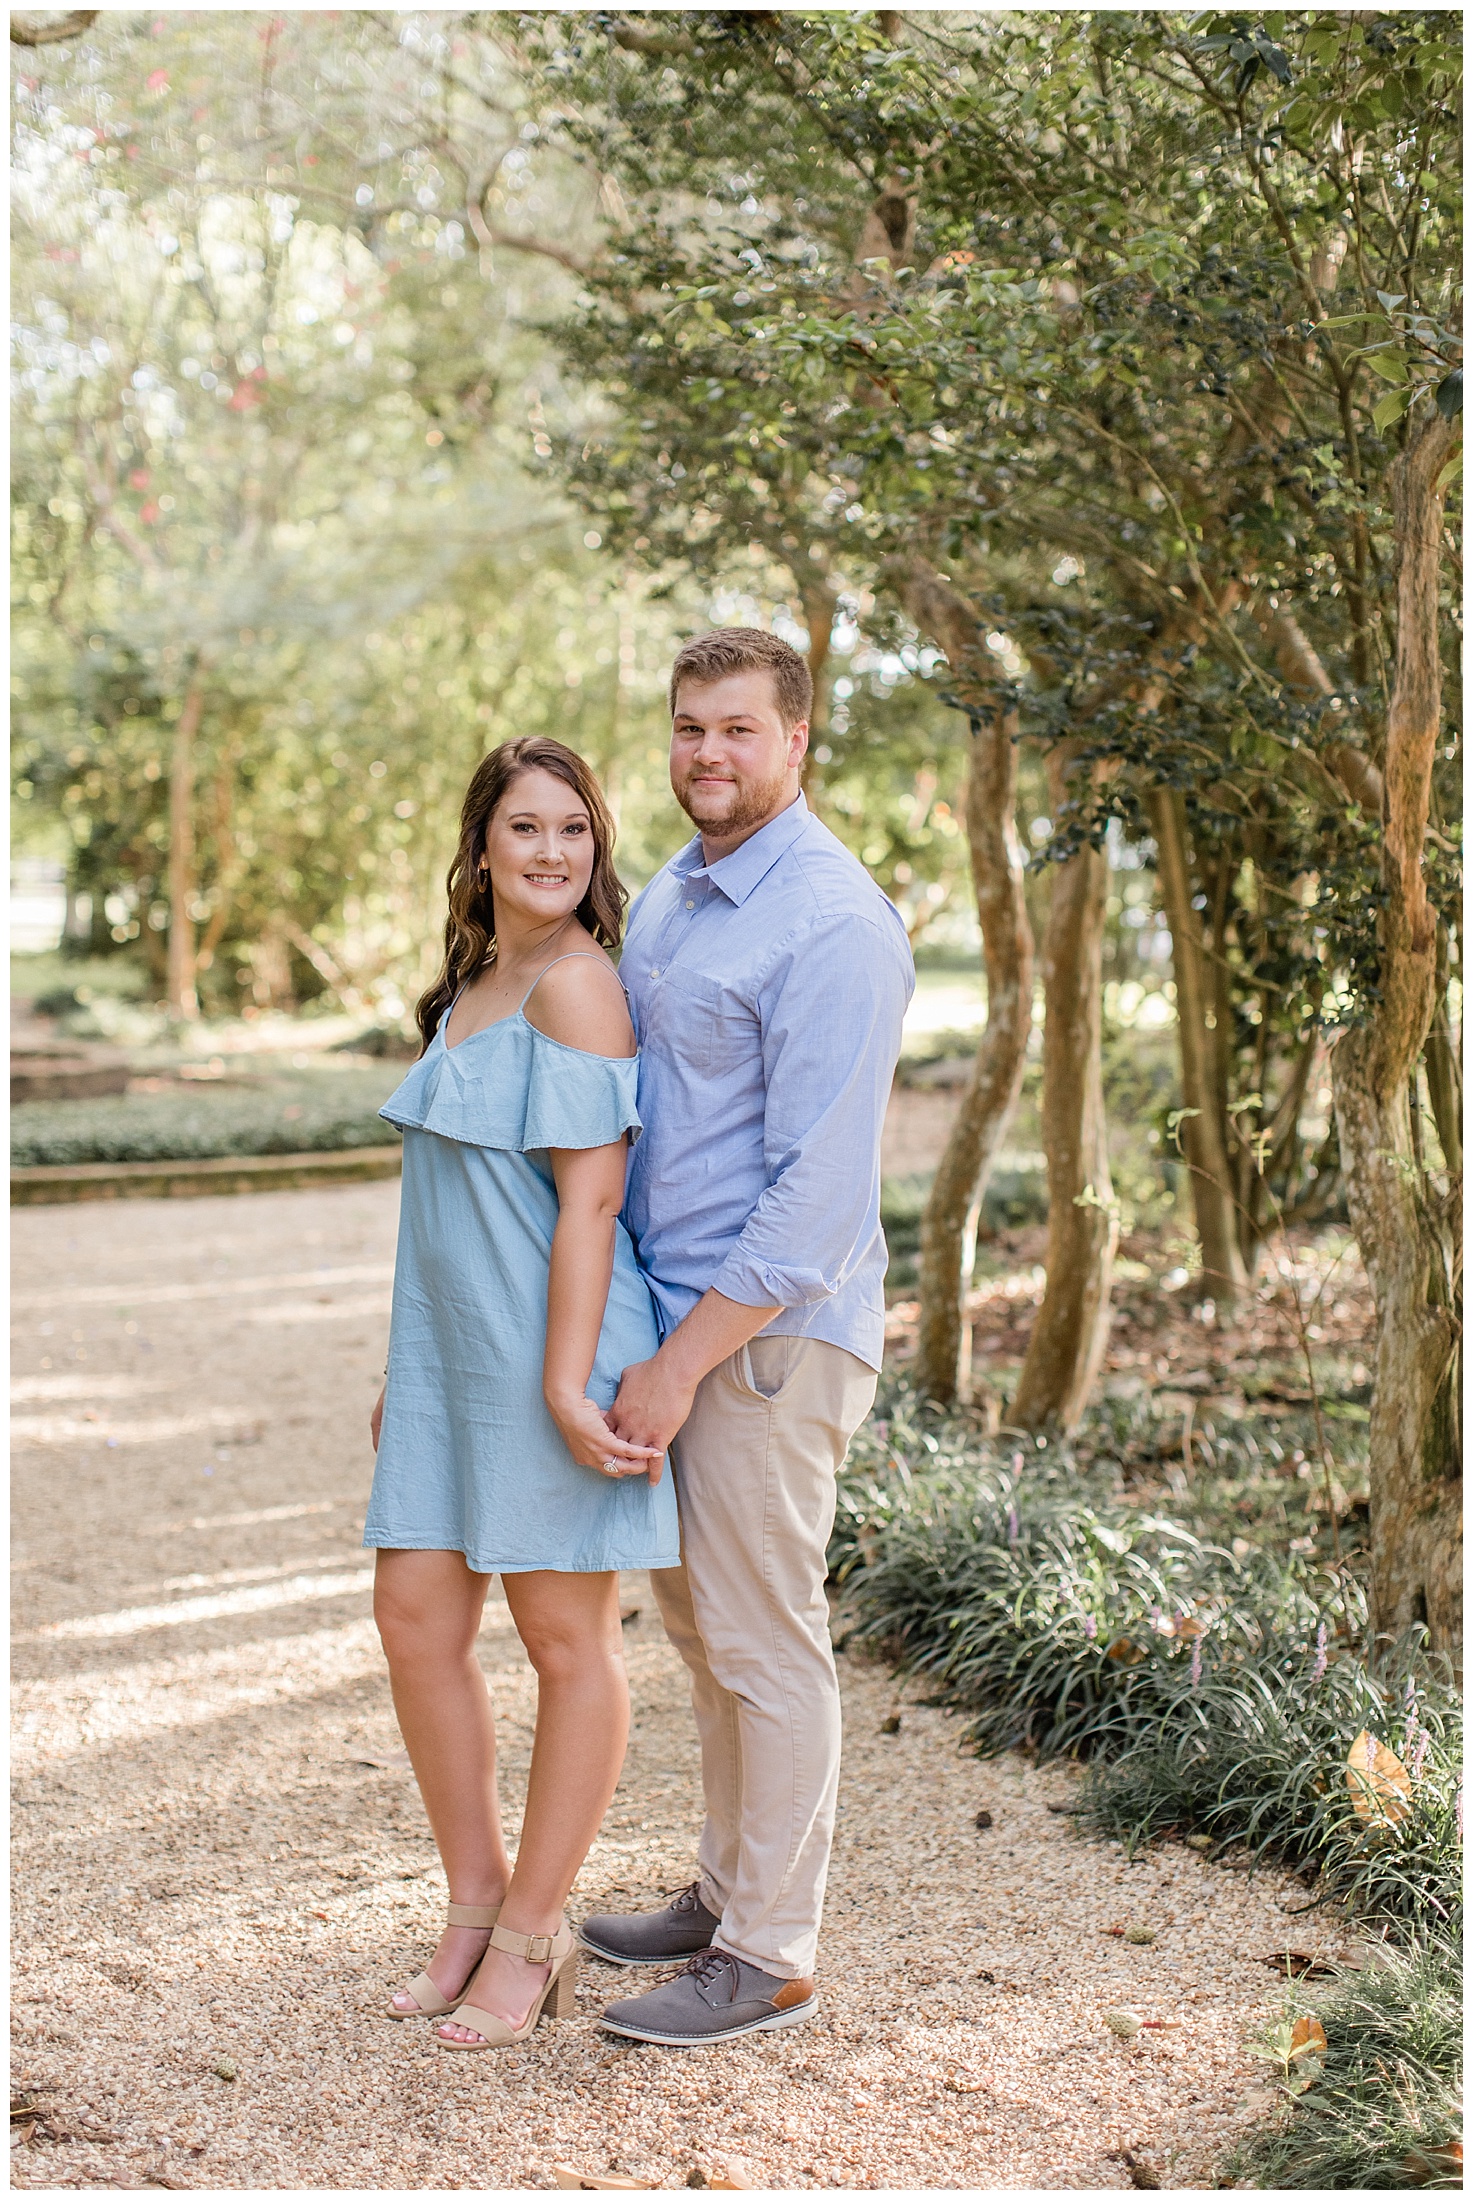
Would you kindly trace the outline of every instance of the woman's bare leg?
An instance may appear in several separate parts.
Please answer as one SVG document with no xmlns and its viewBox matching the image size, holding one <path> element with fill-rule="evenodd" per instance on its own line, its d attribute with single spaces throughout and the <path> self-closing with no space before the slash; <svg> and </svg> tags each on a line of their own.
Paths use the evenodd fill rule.
<svg viewBox="0 0 1473 2200">
<path fill-rule="evenodd" d="M 629 1713 L 616 1573 L 568 1574 L 548 1571 L 502 1577 L 515 1624 L 539 1678 L 538 1711 L 526 1806 L 514 1872 L 504 1900 L 501 1924 L 524 1935 L 555 1931 L 571 1886 L 598 1831 L 619 1777 L 627 1742 Z M 522 2022 L 548 1975 L 549 1965 L 535 1965 L 492 1948 L 472 1980 L 467 1999 L 502 2016 L 514 2028 Z M 438 2029 L 452 2039 L 474 2039 L 475 2030 L 445 2018 Z"/>
<path fill-rule="evenodd" d="M 492 1906 L 502 1900 L 511 1874 L 500 1823 L 493 1715 L 474 1647 L 491 1576 L 474 1573 L 458 1551 L 380 1550 L 377 1555 L 374 1610 L 388 1662 L 396 1713 L 446 1874 L 451 1902 Z M 446 1999 L 457 1997 L 487 1944 L 486 1930 L 448 1926 L 426 1970 Z M 402 1992 L 393 1997 L 396 2006 L 413 2014 L 413 1998 Z"/>
</svg>

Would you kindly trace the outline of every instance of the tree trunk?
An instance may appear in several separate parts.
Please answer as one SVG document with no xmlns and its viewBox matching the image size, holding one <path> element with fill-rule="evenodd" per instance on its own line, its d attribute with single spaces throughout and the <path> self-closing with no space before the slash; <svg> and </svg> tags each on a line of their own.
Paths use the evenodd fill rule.
<svg viewBox="0 0 1473 2200">
<path fill-rule="evenodd" d="M 1109 1292 L 1119 1225 L 1108 1165 L 1101 1062 L 1102 966 L 1108 870 L 1103 852 L 1087 846 L 1055 870 L 1043 955 L 1045 1022 L 1042 1120 L 1049 1189 L 1047 1276 L 1044 1300 L 1030 1338 L 1010 1421 L 1021 1428 L 1072 1430 L 1082 1415 L 1107 1342 L 1110 1313 Z M 1066 802 L 1067 751 L 1061 744 L 1049 756 L 1051 798 L 1056 818 Z"/>
<path fill-rule="evenodd" d="M 197 1016 L 195 936 L 192 908 L 196 893 L 193 805 L 195 746 L 203 711 L 204 683 L 202 668 L 195 666 L 175 726 L 169 789 L 169 841 L 168 874 L 169 928 L 166 988 L 169 1007 L 177 1015 L 188 1019 Z"/>
<path fill-rule="evenodd" d="M 801 781 L 804 793 L 810 804 L 816 799 L 823 766 L 816 752 L 827 733 L 830 724 L 832 673 L 830 662 L 833 618 L 837 607 L 837 597 L 827 582 L 812 571 L 797 574 L 809 640 L 807 662 L 813 682 L 813 701 L 810 712 L 808 749 L 803 762 Z"/>
<path fill-rule="evenodd" d="M 1448 1007 L 1449 963 L 1447 927 L 1439 922 L 1433 1018 L 1425 1045 L 1428 1093 L 1448 1174 L 1460 1178 L 1462 1171 L 1461 1104 L 1461 1079 L 1459 1057 L 1452 1040 Z"/>
<path fill-rule="evenodd" d="M 1441 671 L 1438 642 L 1438 579 L 1442 501 L 1436 480 L 1454 441 L 1455 429 L 1436 415 L 1420 428 L 1393 469 L 1398 605 L 1396 676 L 1387 723 L 1379 973 L 1367 1020 L 1342 1036 L 1332 1052 L 1332 1080 L 1350 1213 L 1375 1298 L 1378 1326 L 1369 1441 L 1372 1625 L 1383 1636 L 1424 1621 L 1434 1648 L 1451 1653 L 1461 1644 L 1461 1483 L 1447 1379 L 1455 1350 L 1452 1214 L 1414 1164 L 1408 1086 L 1433 1018 L 1438 924 L 1428 901 L 1422 859 L 1434 755 L 1440 735 Z"/>
<path fill-rule="evenodd" d="M 1192 881 L 1188 860 L 1185 803 L 1179 790 L 1157 786 L 1147 798 L 1158 851 L 1158 880 L 1171 934 L 1182 1091 L 1181 1144 L 1188 1166 L 1202 1267 L 1200 1291 L 1230 1318 L 1247 1283 L 1214 1067 L 1215 1032 L 1208 1028 L 1202 926 L 1193 902 Z"/>
<path fill-rule="evenodd" d="M 1017 775 L 1016 712 L 999 708 L 973 718 L 966 806 L 966 822 L 987 979 L 987 1027 L 921 1219 L 920 1316 L 916 1380 L 921 1393 L 949 1403 L 957 1394 L 969 1216 L 981 1202 L 992 1167 L 1014 1111 L 1023 1076 L 1032 1013 L 1033 944 L 1023 891 L 1023 858 L 1015 821 Z"/>
<path fill-rule="evenodd" d="M 1024 893 L 1024 864 L 1015 819 L 1018 759 L 1016 710 L 1001 687 L 995 658 L 985 648 L 985 632 L 970 604 L 919 559 L 890 571 L 905 608 L 917 626 L 944 649 L 972 727 L 966 805 L 968 840 L 987 980 L 988 1020 L 966 1092 L 928 1196 L 921 1227 L 920 1319 L 915 1381 L 922 1394 L 949 1403 L 957 1396 L 962 1337 L 962 1301 L 968 1218 L 980 1201 L 1020 1091 L 1032 1018 L 1033 942 Z"/>
</svg>

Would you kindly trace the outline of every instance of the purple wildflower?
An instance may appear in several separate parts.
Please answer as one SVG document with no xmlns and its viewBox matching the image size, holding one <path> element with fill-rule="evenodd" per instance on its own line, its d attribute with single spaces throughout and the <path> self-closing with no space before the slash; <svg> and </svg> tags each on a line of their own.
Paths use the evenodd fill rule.
<svg viewBox="0 0 1473 2200">
<path fill-rule="evenodd" d="M 1194 1640 L 1190 1674 L 1190 1685 L 1194 1691 L 1200 1686 L 1202 1675 L 1202 1642 L 1200 1637 Z"/>
<path fill-rule="evenodd" d="M 1421 1779 L 1431 1736 L 1427 1729 L 1422 1729 L 1418 1736 L 1411 1769 L 1413 1780 Z"/>
<path fill-rule="evenodd" d="M 1459 1843 L 1463 1842 L 1464 1823 L 1463 1786 L 1460 1781 L 1456 1793 L 1456 1820 Z"/>
<path fill-rule="evenodd" d="M 1013 1477 L 1015 1481 L 1021 1480 L 1024 1463 L 1024 1454 L 1019 1451 L 1014 1453 L 1011 1464 Z"/>
<path fill-rule="evenodd" d="M 1019 1541 L 1019 1517 L 1016 1504 L 1010 1504 L 1008 1515 L 1008 1541 L 1010 1546 L 1016 1546 Z"/>
<path fill-rule="evenodd" d="M 1419 1727 L 1419 1719 L 1415 1707 L 1408 1710 L 1403 1735 L 1403 1753 L 1409 1751 L 1413 1746 Z"/>
<path fill-rule="evenodd" d="M 1322 1622 L 1318 1627 L 1316 1637 L 1316 1655 L 1311 1680 L 1316 1683 L 1323 1678 L 1328 1663 L 1327 1644 L 1327 1626 Z"/>
<path fill-rule="evenodd" d="M 1096 1620 L 1092 1614 L 1086 1614 L 1084 1620 L 1084 1631 L 1088 1640 L 1093 1641 L 1097 1638 L 1098 1630 Z"/>
</svg>

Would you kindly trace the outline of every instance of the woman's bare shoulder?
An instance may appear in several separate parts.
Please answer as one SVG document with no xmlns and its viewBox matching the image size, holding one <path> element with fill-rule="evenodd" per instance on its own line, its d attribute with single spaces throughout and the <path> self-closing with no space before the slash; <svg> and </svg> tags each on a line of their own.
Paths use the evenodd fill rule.
<svg viewBox="0 0 1473 2200">
<path fill-rule="evenodd" d="M 546 1036 L 562 1044 L 615 1059 L 630 1059 L 637 1049 L 624 992 L 611 958 L 592 941 L 550 966 L 534 988 L 524 1010 L 528 1022 Z"/>
</svg>

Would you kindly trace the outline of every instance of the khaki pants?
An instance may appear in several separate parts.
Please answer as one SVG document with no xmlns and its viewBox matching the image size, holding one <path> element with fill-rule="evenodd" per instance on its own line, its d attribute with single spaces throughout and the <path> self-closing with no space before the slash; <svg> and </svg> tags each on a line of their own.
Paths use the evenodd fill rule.
<svg viewBox="0 0 1473 2200">
<path fill-rule="evenodd" d="M 682 1566 L 650 1575 L 667 1633 L 688 1667 L 701 1748 L 706 1819 L 699 1852 L 701 1899 L 722 1921 L 713 1944 L 779 1978 L 813 1974 L 834 1823 L 841 1735 L 840 1705 L 824 1589 L 827 1544 L 835 1511 L 835 1479 L 850 1438 L 872 1405 L 878 1378 L 859 1359 L 830 1343 L 760 1335 L 706 1376 L 672 1452 L 681 1513 Z"/>
</svg>

